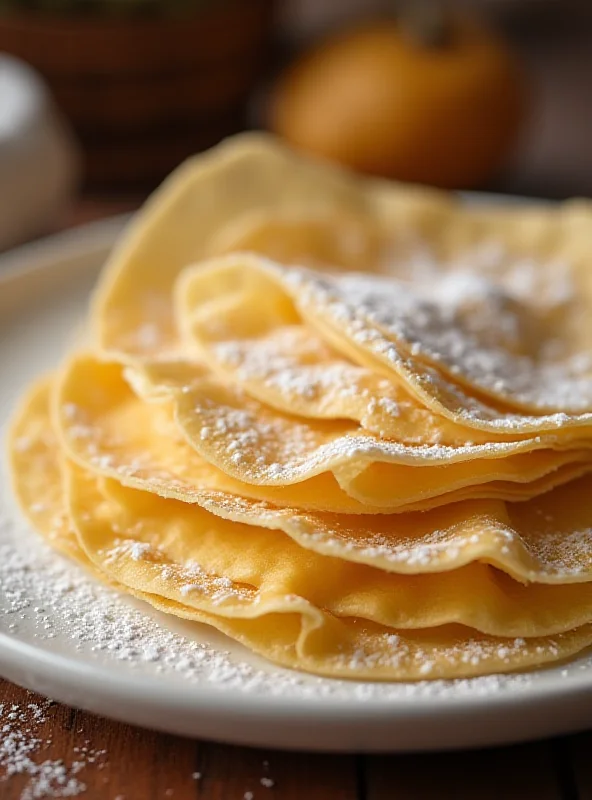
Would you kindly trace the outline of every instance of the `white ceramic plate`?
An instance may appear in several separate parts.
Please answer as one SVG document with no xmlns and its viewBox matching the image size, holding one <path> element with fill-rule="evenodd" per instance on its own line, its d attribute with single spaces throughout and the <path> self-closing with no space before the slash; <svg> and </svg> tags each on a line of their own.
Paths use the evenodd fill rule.
<svg viewBox="0 0 592 800">
<path fill-rule="evenodd" d="M 67 703 L 129 722 L 173 732 L 251 745 L 324 750 L 402 751 L 475 746 L 522 740 L 586 728 L 592 718 L 592 661 L 589 656 L 560 667 L 521 675 L 419 684 L 375 684 L 319 679 L 270 666 L 209 628 L 165 618 L 144 605 L 116 595 L 52 552 L 29 530 L 12 503 L 5 467 L 0 475 L 0 673 L 8 679 Z M 87 297 L 98 270 L 124 222 L 121 218 L 72 231 L 28 246 L 0 259 L 0 424 L 4 426 L 17 397 L 33 375 L 56 364 L 73 329 L 83 317 Z"/>
</svg>

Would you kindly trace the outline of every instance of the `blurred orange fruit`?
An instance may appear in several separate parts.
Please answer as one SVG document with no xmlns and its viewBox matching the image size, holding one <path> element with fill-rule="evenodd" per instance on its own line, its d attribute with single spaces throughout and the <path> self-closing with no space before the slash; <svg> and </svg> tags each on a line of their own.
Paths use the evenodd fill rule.
<svg viewBox="0 0 592 800">
<path fill-rule="evenodd" d="M 270 111 L 272 128 L 294 146 L 340 162 L 367 173 L 450 188 L 467 188 L 481 184 L 499 167 L 514 142 L 525 108 L 525 93 L 521 70 L 504 43 L 490 31 L 467 19 L 452 19 L 444 41 L 434 43 L 410 32 L 394 20 L 378 21 L 332 37 L 299 59 L 280 79 L 272 93 Z"/>
</svg>

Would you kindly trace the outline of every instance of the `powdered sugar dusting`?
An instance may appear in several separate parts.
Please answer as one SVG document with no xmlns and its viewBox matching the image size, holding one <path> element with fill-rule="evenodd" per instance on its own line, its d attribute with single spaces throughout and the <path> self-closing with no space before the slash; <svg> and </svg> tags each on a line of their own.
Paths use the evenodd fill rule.
<svg viewBox="0 0 592 800">
<path fill-rule="evenodd" d="M 405 464 L 449 464 L 476 458 L 491 458 L 508 453 L 516 453 L 549 445 L 549 438 L 543 442 L 538 436 L 520 441 L 472 443 L 454 446 L 435 443 L 411 445 L 392 440 L 386 440 L 360 429 L 360 433 L 352 433 L 349 425 L 334 420 L 332 429 L 309 420 L 305 422 L 295 419 L 286 424 L 286 418 L 252 399 L 243 399 L 243 407 L 239 409 L 229 403 L 234 400 L 230 394 L 228 403 L 204 395 L 197 398 L 193 410 L 185 413 L 186 417 L 198 420 L 202 426 L 199 442 L 194 442 L 202 451 L 207 460 L 216 460 L 211 456 L 213 449 L 224 461 L 224 470 L 244 479 L 242 470 L 261 482 L 273 485 L 299 481 L 328 469 L 337 474 L 341 466 L 350 474 L 353 461 L 359 471 L 374 462 Z M 395 403 L 385 401 L 385 412 L 394 415 L 398 411 Z"/>
<path fill-rule="evenodd" d="M 529 303 L 530 279 L 526 293 L 519 280 L 520 271 L 513 272 L 505 285 L 489 276 L 463 270 L 433 274 L 427 282 L 407 282 L 388 277 L 366 274 L 320 275 L 306 269 L 292 269 L 281 276 L 300 295 L 296 300 L 304 313 L 310 308 L 330 320 L 350 338 L 363 345 L 384 336 L 393 349 L 393 359 L 400 361 L 404 356 L 396 347 L 401 347 L 414 358 L 427 358 L 454 375 L 462 375 L 479 387 L 512 401 L 529 404 L 542 411 L 560 408 L 572 412 L 589 411 L 592 405 L 592 382 L 591 365 L 582 352 L 572 352 L 561 338 L 562 327 L 557 324 L 557 317 L 572 311 L 575 289 L 565 290 L 566 271 L 559 290 L 545 284 L 547 292 L 535 293 L 537 304 Z"/>
</svg>

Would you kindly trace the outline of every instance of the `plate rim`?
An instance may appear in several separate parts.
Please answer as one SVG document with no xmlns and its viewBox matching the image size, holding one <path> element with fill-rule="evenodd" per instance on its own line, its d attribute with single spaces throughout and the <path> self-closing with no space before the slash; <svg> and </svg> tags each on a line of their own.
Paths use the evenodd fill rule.
<svg viewBox="0 0 592 800">
<path fill-rule="evenodd" d="M 19 279 L 34 276 L 36 272 L 55 267 L 55 260 L 58 254 L 63 258 L 75 258 L 79 256 L 90 259 L 94 254 L 98 257 L 109 252 L 115 243 L 118 236 L 134 217 L 135 212 L 107 216 L 97 220 L 73 226 L 4 251 L 0 251 L 0 287 Z"/>
</svg>

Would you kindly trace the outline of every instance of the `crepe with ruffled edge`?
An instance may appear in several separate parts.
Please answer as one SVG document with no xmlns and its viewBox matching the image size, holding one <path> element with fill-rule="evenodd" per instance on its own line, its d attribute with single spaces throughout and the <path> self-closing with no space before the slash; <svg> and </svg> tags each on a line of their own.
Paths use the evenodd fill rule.
<svg viewBox="0 0 592 800">
<path fill-rule="evenodd" d="M 461 461 L 464 449 L 440 448 L 436 465 L 420 466 L 423 448 L 409 449 L 373 437 L 348 435 L 348 426 L 342 422 L 316 424 L 281 414 L 237 393 L 232 386 L 217 382 L 208 372 L 191 365 L 192 386 L 178 384 L 168 403 L 161 379 L 147 386 L 139 381 L 137 371 L 84 354 L 71 357 L 57 377 L 55 396 L 55 423 L 65 445 L 74 457 L 98 468 L 111 466 L 123 473 L 144 472 L 152 491 L 175 492 L 185 500 L 207 480 L 218 488 L 227 488 L 229 479 L 239 485 L 239 493 L 280 504 L 340 512 L 383 512 L 430 508 L 470 497 L 526 499 L 585 473 L 591 466 L 592 450 L 540 450 L 474 461 Z M 133 373 L 137 376 L 131 382 L 139 397 L 122 378 Z M 160 366 L 173 376 L 170 363 Z"/>
<path fill-rule="evenodd" d="M 519 414 L 504 414 L 483 400 L 485 396 L 540 415 L 546 411 L 563 411 L 562 426 L 575 421 L 592 406 L 592 382 L 587 354 L 592 336 L 589 309 L 592 285 L 588 275 L 590 210 L 583 202 L 558 208 L 467 208 L 446 194 L 357 177 L 330 165 L 302 158 L 265 136 L 249 135 L 225 142 L 217 148 L 182 165 L 151 198 L 117 248 L 100 283 L 94 306 L 94 325 L 99 346 L 125 356 L 172 352 L 178 349 L 171 298 L 172 287 L 181 270 L 210 252 L 212 243 L 223 228 L 247 212 L 352 214 L 389 228 L 394 249 L 400 233 L 407 253 L 410 237 L 426 244 L 444 263 L 466 256 L 480 244 L 498 243 L 503 256 L 496 270 L 502 276 L 507 265 L 528 259 L 541 261 L 538 282 L 521 304 L 531 318 L 544 322 L 545 342 L 537 341 L 536 352 L 514 353 L 497 340 L 490 342 L 491 325 L 475 333 L 471 324 L 481 316 L 481 310 L 466 317 L 441 312 L 438 296 L 425 309 L 430 322 L 420 325 L 416 312 L 390 319 L 391 304 L 380 303 L 382 292 L 355 285 L 355 302 L 317 282 L 306 301 L 323 309 L 314 322 L 337 345 L 349 316 L 348 340 L 356 340 L 350 352 L 402 374 L 412 353 L 414 364 L 423 363 L 423 371 L 408 370 L 404 376 L 417 396 L 440 413 L 459 415 L 468 426 L 511 431 L 521 424 Z M 544 281 L 556 281 L 557 263 L 564 264 L 574 285 L 558 305 Z M 562 346 L 559 360 L 545 344 L 551 341 Z M 461 384 L 482 394 L 481 399 L 462 390 Z M 365 334 L 369 324 L 375 335 L 370 342 Z M 360 325 L 364 329 L 364 342 L 360 342 Z"/>
</svg>

